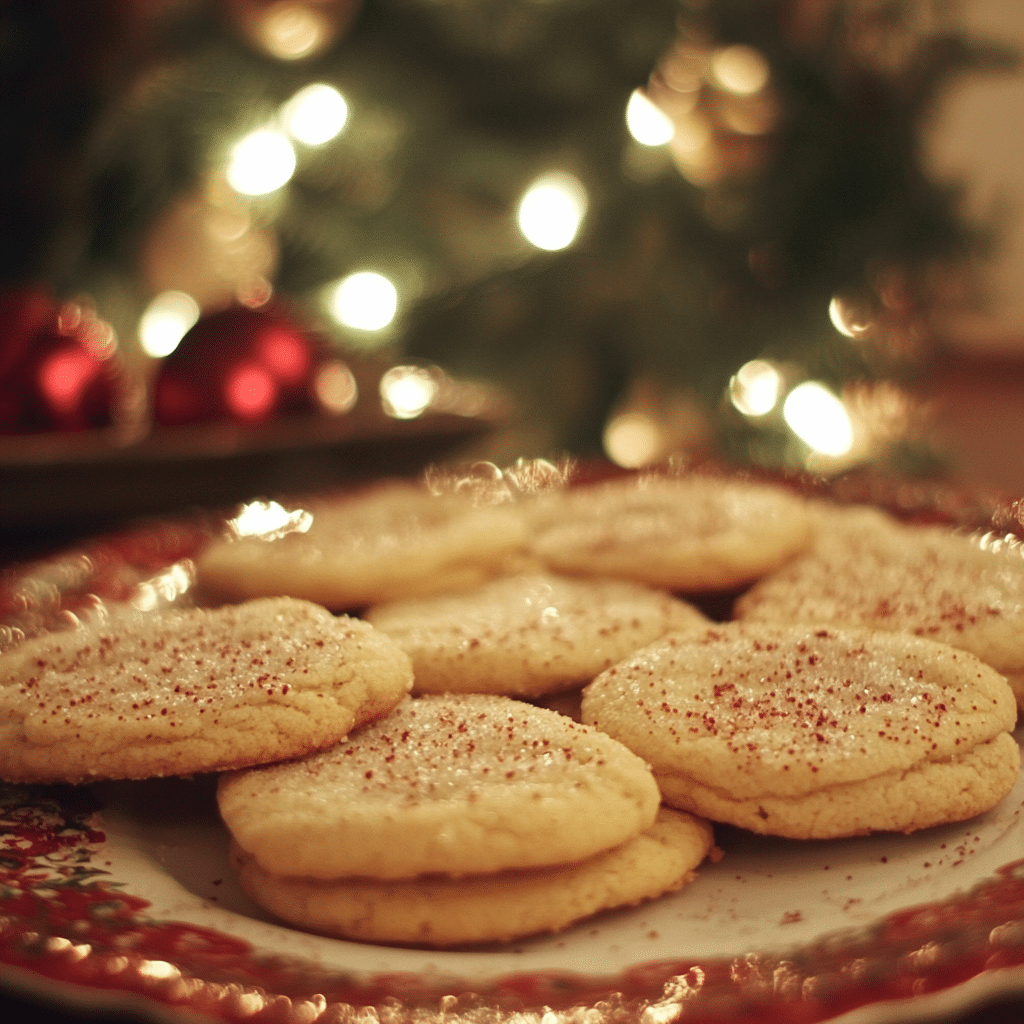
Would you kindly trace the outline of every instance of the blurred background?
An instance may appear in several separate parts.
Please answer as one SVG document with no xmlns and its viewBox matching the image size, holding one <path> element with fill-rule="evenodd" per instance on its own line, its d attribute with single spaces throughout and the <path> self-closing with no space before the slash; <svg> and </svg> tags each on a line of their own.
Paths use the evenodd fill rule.
<svg viewBox="0 0 1024 1024">
<path fill-rule="evenodd" d="M 142 507 L 203 498 L 306 484 L 366 467 L 403 470 L 451 452 L 506 464 L 520 456 L 593 456 L 634 468 L 680 454 L 831 475 L 866 466 L 918 477 L 951 473 L 997 488 L 1024 487 L 1014 451 L 1024 440 L 1024 236 L 1021 232 L 1024 7 L 1013 0 L 218 0 L 0 0 L 0 519 L 23 525 L 53 503 Z"/>
</svg>

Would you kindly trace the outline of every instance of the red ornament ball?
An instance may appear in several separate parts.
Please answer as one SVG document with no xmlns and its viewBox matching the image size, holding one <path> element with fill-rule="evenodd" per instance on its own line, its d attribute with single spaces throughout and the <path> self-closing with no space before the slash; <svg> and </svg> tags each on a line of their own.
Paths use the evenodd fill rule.
<svg viewBox="0 0 1024 1024">
<path fill-rule="evenodd" d="M 34 286 L 0 292 L 0 433 L 19 434 L 52 431 L 70 431 L 108 427 L 117 422 L 125 393 L 125 377 L 114 330 L 85 305 L 77 302 L 56 303 L 47 292 Z"/>
<path fill-rule="evenodd" d="M 281 413 L 320 410 L 315 391 L 316 370 L 325 359 L 326 342 L 300 326 L 280 307 L 247 308 L 234 307 L 205 316 L 186 334 L 176 349 L 163 360 L 156 377 L 154 392 L 154 418 L 157 425 L 168 426 L 221 419 L 256 423 Z"/>
</svg>

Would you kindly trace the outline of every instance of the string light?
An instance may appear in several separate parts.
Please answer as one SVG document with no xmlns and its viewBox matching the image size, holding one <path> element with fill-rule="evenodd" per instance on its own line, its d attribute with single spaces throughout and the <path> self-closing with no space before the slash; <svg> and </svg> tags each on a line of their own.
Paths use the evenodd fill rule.
<svg viewBox="0 0 1024 1024">
<path fill-rule="evenodd" d="M 182 291 L 169 290 L 159 294 L 150 302 L 139 321 L 138 332 L 141 349 L 152 358 L 164 358 L 176 349 L 184 336 L 199 319 L 200 307 L 192 296 Z"/>
<path fill-rule="evenodd" d="M 828 388 L 818 381 L 806 381 L 791 390 L 783 405 L 783 416 L 790 429 L 815 452 L 827 456 L 838 457 L 848 454 L 852 450 L 854 440 L 851 420 L 843 402 Z"/>
<path fill-rule="evenodd" d="M 525 192 L 519 204 L 517 220 L 521 233 L 535 247 L 549 251 L 562 250 L 571 245 L 577 236 L 585 216 L 587 207 L 587 194 L 582 184 L 575 176 L 565 173 L 555 172 L 543 176 L 534 181 Z"/>
<path fill-rule="evenodd" d="M 626 108 L 626 125 L 633 138 L 642 145 L 653 147 L 664 145 L 672 139 L 675 129 L 672 119 L 655 105 L 640 89 L 636 89 L 631 95 Z"/>
<path fill-rule="evenodd" d="M 412 419 L 421 415 L 431 404 L 437 391 L 437 382 L 428 369 L 416 366 L 397 366 L 390 369 L 382 376 L 379 387 L 383 407 L 386 414 L 397 419 Z"/>
<path fill-rule="evenodd" d="M 264 195 L 275 191 L 287 183 L 293 175 L 296 167 L 296 154 L 288 138 L 280 131 L 270 128 L 263 128 L 250 133 L 238 141 L 231 150 L 226 171 L 227 180 L 233 189 L 240 194 L 251 196 Z"/>
<path fill-rule="evenodd" d="M 638 468 L 652 463 L 661 455 L 664 447 L 664 439 L 662 429 L 653 417 L 643 412 L 626 412 L 613 417 L 605 427 L 603 442 L 605 452 L 614 463 L 625 468 Z"/>
<path fill-rule="evenodd" d="M 766 415 L 776 407 L 780 397 L 783 381 L 781 375 L 774 365 L 765 360 L 752 360 L 743 365 L 731 379 L 729 387 L 730 401 L 739 412 L 748 417 L 760 417 Z"/>
<path fill-rule="evenodd" d="M 327 292 L 327 307 L 330 314 L 340 325 L 360 331 L 378 332 L 389 326 L 396 316 L 398 307 L 398 291 L 393 282 L 382 274 L 372 271 L 361 271 L 349 275 L 337 282 Z"/>
<path fill-rule="evenodd" d="M 873 325 L 871 318 L 848 301 L 839 296 L 834 296 L 831 300 L 829 306 L 829 316 L 832 323 L 838 332 L 849 338 L 854 339 L 861 337 L 870 331 Z"/>
<path fill-rule="evenodd" d="M 716 85 L 724 91 L 739 96 L 751 96 L 757 94 L 767 86 L 770 76 L 770 69 L 767 61 L 761 53 L 752 47 L 743 45 L 733 45 L 717 50 L 711 59 L 711 74 Z"/>
<path fill-rule="evenodd" d="M 319 146 L 338 136 L 346 128 L 349 112 L 348 105 L 342 94 L 331 85 L 324 83 L 312 83 L 298 92 L 282 106 L 280 113 L 282 126 L 293 139 L 308 146 Z"/>
</svg>

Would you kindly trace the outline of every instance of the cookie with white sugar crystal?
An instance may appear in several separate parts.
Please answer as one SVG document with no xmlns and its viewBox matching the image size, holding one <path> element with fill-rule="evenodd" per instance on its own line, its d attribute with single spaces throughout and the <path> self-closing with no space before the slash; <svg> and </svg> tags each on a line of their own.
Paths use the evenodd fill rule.
<svg viewBox="0 0 1024 1024">
<path fill-rule="evenodd" d="M 357 731 L 333 749 L 297 761 L 225 775 L 219 784 L 218 801 L 222 816 L 236 843 L 270 874 L 324 879 L 358 876 L 395 880 L 430 873 L 464 875 L 577 862 L 623 842 L 652 825 L 661 797 L 648 765 L 614 739 L 553 712 L 504 697 L 485 695 L 434 695 L 407 699 L 385 718 Z"/>
<path fill-rule="evenodd" d="M 391 640 L 360 620 L 336 616 L 309 602 L 280 597 L 220 608 L 171 610 L 157 614 L 119 613 L 108 621 L 30 640 L 0 656 L 0 778 L 17 782 L 70 782 L 192 774 L 255 765 L 304 755 L 332 745 L 357 726 L 385 714 L 408 693 L 412 679 L 410 660 Z"/>
<path fill-rule="evenodd" d="M 514 506 L 476 505 L 470 497 L 458 492 L 435 494 L 419 483 L 392 481 L 363 490 L 318 498 L 293 509 L 272 506 L 277 515 L 267 513 L 268 503 L 248 505 L 231 521 L 229 532 L 201 553 L 197 563 L 198 583 L 210 600 L 235 601 L 254 597 L 286 595 L 312 600 L 336 611 L 356 610 L 370 604 L 411 595 L 437 593 L 473 586 L 503 572 L 508 559 L 526 548 L 526 526 Z"/>
<path fill-rule="evenodd" d="M 868 630 L 732 623 L 709 628 L 702 637 L 668 636 L 599 676 L 583 693 L 582 718 L 623 742 L 651 764 L 667 804 L 762 833 L 797 838 L 825 839 L 881 831 L 909 831 L 968 818 L 992 808 L 1010 791 L 1019 773 L 1020 751 L 1010 733 L 1016 718 L 1015 698 L 1003 677 L 969 653 L 923 638 Z"/>
<path fill-rule="evenodd" d="M 543 495 L 527 505 L 533 526 L 532 552 L 553 571 L 572 574 L 626 578 L 680 592 L 727 590 L 751 582 L 808 547 L 813 530 L 805 499 L 781 487 L 757 482 L 704 475 L 664 476 L 651 474 L 626 477 Z"/>
<path fill-rule="evenodd" d="M 825 505 L 816 508 L 816 540 L 808 551 L 754 585 L 736 604 L 735 617 L 750 622 L 785 621 L 857 626 L 909 633 L 941 641 L 975 654 L 1007 677 L 1020 705 L 1024 707 L 1024 550 L 1018 540 L 962 534 L 946 527 L 908 525 L 873 507 Z"/>
<path fill-rule="evenodd" d="M 412 879 L 383 881 L 365 878 L 321 880 L 270 875 L 235 845 L 232 858 L 243 887 L 253 900 L 283 920 L 302 928 L 360 941 L 439 947 L 509 941 L 544 932 L 560 931 L 579 920 L 607 909 L 631 906 L 681 888 L 693 878 L 696 868 L 714 850 L 712 829 L 706 821 L 685 813 L 662 807 L 653 826 L 616 847 L 571 865 L 454 878 L 436 875 Z"/>
<path fill-rule="evenodd" d="M 573 578 L 544 573 L 510 575 L 457 594 L 397 601 L 369 608 L 364 617 L 392 638 L 411 656 L 415 672 L 414 693 L 472 692 L 535 697 L 580 687 L 604 670 L 668 631 L 703 628 L 709 620 L 691 605 L 656 589 L 628 581 Z"/>
</svg>

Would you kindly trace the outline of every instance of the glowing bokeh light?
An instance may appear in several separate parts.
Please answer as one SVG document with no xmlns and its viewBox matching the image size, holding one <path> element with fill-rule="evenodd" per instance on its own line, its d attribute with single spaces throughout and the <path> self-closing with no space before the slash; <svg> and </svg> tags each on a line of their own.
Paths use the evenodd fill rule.
<svg viewBox="0 0 1024 1024">
<path fill-rule="evenodd" d="M 666 144 L 672 139 L 675 130 L 672 119 L 655 105 L 640 89 L 636 89 L 631 95 L 626 108 L 626 125 L 633 138 L 642 145 L 654 147 Z"/>
<path fill-rule="evenodd" d="M 825 385 L 816 381 L 805 381 L 790 392 L 783 405 L 783 415 L 786 422 L 796 435 L 814 451 L 822 455 L 837 457 L 848 454 L 853 446 L 853 428 L 848 412 L 840 399 Z"/>
<path fill-rule="evenodd" d="M 724 91 L 740 96 L 753 96 L 764 89 L 770 79 L 770 69 L 766 58 L 754 48 L 744 45 L 732 45 L 718 50 L 711 59 L 711 71 L 715 84 Z"/>
<path fill-rule="evenodd" d="M 270 413 L 276 404 L 278 393 L 277 384 L 269 371 L 262 365 L 255 363 L 245 363 L 236 367 L 227 376 L 224 386 L 224 396 L 227 407 L 236 416 L 246 419 L 260 418 Z"/>
<path fill-rule="evenodd" d="M 519 204 L 517 219 L 520 230 L 527 241 L 538 248 L 549 251 L 555 251 L 567 248 L 575 240 L 584 219 L 587 207 L 587 195 L 582 183 L 572 175 L 556 172 L 537 179 L 526 191 Z"/>
<path fill-rule="evenodd" d="M 313 514 L 306 510 L 299 508 L 289 511 L 275 501 L 256 500 L 243 505 L 237 514 L 226 524 L 235 537 L 257 537 L 268 540 L 277 539 L 290 533 L 306 533 L 310 528 L 314 519 Z"/>
<path fill-rule="evenodd" d="M 269 54 L 281 60 L 297 60 L 313 55 L 322 49 L 331 36 L 330 26 L 324 14 L 312 4 L 298 0 L 281 0 L 266 6 L 257 29 L 259 39 Z"/>
<path fill-rule="evenodd" d="M 347 412 L 354 407 L 358 398 L 358 385 L 353 373 L 342 360 L 330 360 L 322 365 L 317 371 L 314 378 L 314 392 L 320 404 L 327 412 L 337 415 Z"/>
<path fill-rule="evenodd" d="M 140 584 L 131 602 L 134 608 L 144 611 L 151 611 L 164 602 L 172 602 L 191 589 L 194 579 L 192 563 L 187 561 L 175 563 L 163 572 Z"/>
<path fill-rule="evenodd" d="M 135 968 L 138 974 L 144 977 L 154 979 L 167 979 L 179 977 L 181 973 L 178 967 L 168 962 L 160 960 L 143 960 Z"/>
<path fill-rule="evenodd" d="M 831 300 L 829 306 L 829 316 L 832 323 L 838 332 L 849 338 L 854 339 L 861 337 L 872 329 L 873 324 L 870 316 L 866 316 L 851 303 L 838 296 L 834 296 Z"/>
<path fill-rule="evenodd" d="M 146 354 L 154 358 L 164 358 L 176 349 L 184 336 L 198 320 L 201 312 L 199 305 L 191 295 L 181 291 L 169 290 L 159 294 L 147 306 L 138 324 L 138 334 L 141 347 Z"/>
<path fill-rule="evenodd" d="M 240 194 L 254 196 L 268 194 L 280 188 L 290 180 L 296 168 L 296 155 L 291 143 L 283 133 L 274 129 L 264 128 L 250 133 L 238 141 L 231 150 L 226 171 L 227 180 L 233 189 Z"/>
<path fill-rule="evenodd" d="M 742 414 L 749 417 L 761 417 L 772 411 L 777 405 L 781 394 L 782 378 L 778 370 L 770 362 L 763 360 L 753 360 L 744 364 L 731 379 L 729 387 L 729 397 L 734 407 Z"/>
<path fill-rule="evenodd" d="M 340 91 L 325 83 L 314 83 L 302 89 L 283 105 L 281 112 L 282 124 L 290 136 L 305 145 L 318 146 L 334 138 L 342 132 L 348 120 L 348 106 Z"/>
<path fill-rule="evenodd" d="M 604 429 L 603 444 L 606 453 L 613 462 L 625 468 L 637 468 L 650 464 L 658 458 L 665 444 L 662 431 L 655 419 L 642 412 L 625 412 L 611 418 Z"/>
<path fill-rule="evenodd" d="M 284 328 L 277 328 L 266 331 L 259 340 L 258 349 L 259 358 L 263 365 L 268 368 L 276 379 L 286 384 L 296 384 L 302 381 L 308 371 L 311 359 L 309 349 L 303 340 L 292 332 Z"/>
<path fill-rule="evenodd" d="M 69 412 L 75 409 L 83 393 L 98 370 L 98 363 L 88 352 L 80 348 L 68 348 L 55 351 L 39 365 L 38 380 L 40 388 L 52 407 L 62 412 Z"/>
<path fill-rule="evenodd" d="M 373 332 L 382 330 L 391 324 L 397 314 L 398 304 L 398 291 L 394 284 L 384 275 L 371 271 L 361 271 L 349 275 L 338 282 L 328 292 L 327 303 L 330 314 L 339 324 L 357 330 Z"/>
<path fill-rule="evenodd" d="M 418 417 L 430 406 L 437 392 L 437 383 L 430 371 L 422 367 L 412 366 L 397 366 L 388 370 L 380 380 L 379 389 L 383 407 L 386 414 L 397 419 L 412 419 Z"/>
</svg>

